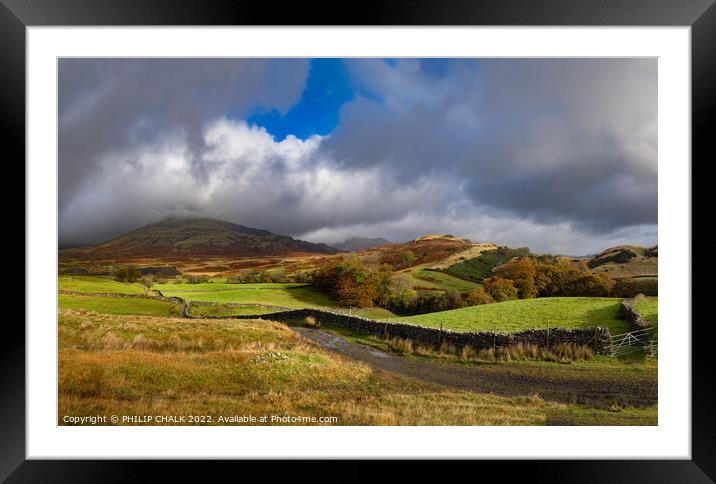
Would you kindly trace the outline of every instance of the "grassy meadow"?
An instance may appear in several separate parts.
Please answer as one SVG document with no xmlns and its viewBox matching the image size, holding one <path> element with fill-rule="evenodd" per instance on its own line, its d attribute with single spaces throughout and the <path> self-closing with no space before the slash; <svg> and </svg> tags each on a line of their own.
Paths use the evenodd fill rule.
<svg viewBox="0 0 716 484">
<path fill-rule="evenodd" d="M 551 422 L 590 425 L 655 425 L 656 407 L 640 409 L 601 409 L 543 401 L 537 397 L 505 397 L 453 390 L 390 374 L 327 352 L 313 345 L 283 324 L 248 320 L 199 320 L 99 314 L 85 311 L 61 309 L 59 315 L 59 425 L 63 415 L 201 415 L 207 419 L 202 424 L 228 424 L 221 417 L 238 415 L 271 416 L 334 417 L 334 425 L 543 425 Z"/>
<path fill-rule="evenodd" d="M 219 305 L 190 305 L 190 314 L 193 316 L 226 316 L 249 315 L 256 315 L 267 314 L 278 311 L 276 310 L 278 309 L 259 306 L 241 306 Z"/>
<path fill-rule="evenodd" d="M 192 283 L 158 283 L 153 285 L 152 288 L 162 291 L 162 293 L 169 292 L 187 292 L 210 291 L 232 290 L 239 289 L 245 290 L 252 289 L 286 289 L 302 287 L 307 287 L 307 285 L 302 283 L 243 283 L 239 284 L 233 283 L 226 283 L 225 278 L 212 282 L 190 284 Z"/>
<path fill-rule="evenodd" d="M 607 408 L 544 400 L 538 396 L 509 397 L 439 386 L 381 370 L 323 349 L 282 324 L 265 319 L 252 320 L 182 319 L 179 304 L 150 298 L 119 297 L 146 292 L 140 284 L 120 283 L 105 277 L 61 276 L 59 282 L 58 424 L 66 425 L 61 416 L 124 415 L 201 415 L 202 422 L 164 422 L 168 425 L 219 425 L 242 424 L 226 418 L 238 415 L 271 416 L 331 417 L 331 421 L 310 424 L 341 425 L 657 425 L 657 407 L 635 408 L 618 406 Z M 331 297 L 304 284 L 229 284 L 219 281 L 203 284 L 156 284 L 164 295 L 216 304 L 190 306 L 195 316 L 266 315 L 282 308 L 320 307 L 386 321 L 400 321 L 464 331 L 492 330 L 509 331 L 543 327 L 548 321 L 551 327 L 608 326 L 612 332 L 621 332 L 626 323 L 618 317 L 618 298 L 551 298 L 518 300 L 402 318 L 383 308 L 350 309 L 342 307 Z M 571 363 L 544 361 L 485 362 L 458 352 L 415 348 L 407 352 L 384 339 L 345 333 L 345 339 L 413 359 L 430 359 L 458 365 L 494 365 L 503 373 L 579 381 L 588 385 L 591 377 L 618 382 L 653 379 L 658 366 L 656 360 L 619 360 L 599 356 Z M 656 324 L 657 298 L 645 298 L 637 308 Z M 455 278 L 446 274 L 417 270 L 412 277 L 439 276 L 435 283 L 445 290 Z M 115 293 L 119 296 L 94 296 L 90 293 Z M 278 425 L 307 423 L 269 422 Z"/>
<path fill-rule="evenodd" d="M 606 327 L 614 334 L 628 331 L 628 323 L 619 317 L 619 298 L 554 297 L 518 300 L 468 307 L 454 310 L 430 313 L 407 317 L 399 317 L 388 319 L 391 321 L 409 323 L 438 328 L 442 324 L 445 329 L 460 331 L 498 331 L 515 332 L 532 328 L 570 328 L 575 328 L 599 326 Z"/>
<path fill-rule="evenodd" d="M 430 270 L 417 268 L 419 269 L 407 272 L 412 276 L 414 286 L 419 289 L 425 289 L 447 291 L 453 291 L 468 292 L 474 288 L 482 284 L 457 278 L 446 273 Z"/>
<path fill-rule="evenodd" d="M 107 277 L 87 276 L 72 276 L 62 275 L 58 277 L 58 289 L 61 291 L 69 291 L 93 293 L 108 293 L 131 294 L 143 294 L 145 289 L 140 283 L 131 283 L 119 282 Z"/>
<path fill-rule="evenodd" d="M 71 309 L 93 311 L 98 313 L 122 315 L 141 315 L 170 317 L 179 315 L 180 311 L 179 306 L 170 302 L 153 299 L 143 298 L 104 297 L 62 294 L 58 294 L 58 304 L 61 309 Z"/>
<path fill-rule="evenodd" d="M 236 284 L 232 289 L 209 291 L 197 291 L 184 289 L 172 290 L 165 289 L 161 292 L 166 296 L 177 296 L 189 301 L 198 301 L 222 303 L 263 304 L 292 308 L 319 307 L 337 307 L 336 302 L 329 296 L 310 287 L 258 288 L 245 288 L 241 285 Z"/>
<path fill-rule="evenodd" d="M 635 307 L 637 311 L 641 313 L 644 318 L 655 326 L 658 326 L 658 297 L 647 297 L 642 299 L 637 303 Z"/>
</svg>

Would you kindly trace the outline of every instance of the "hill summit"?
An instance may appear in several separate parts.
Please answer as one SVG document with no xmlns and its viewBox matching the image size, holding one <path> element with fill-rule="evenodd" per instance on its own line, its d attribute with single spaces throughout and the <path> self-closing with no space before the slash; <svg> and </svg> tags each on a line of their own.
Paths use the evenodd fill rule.
<svg viewBox="0 0 716 484">
<path fill-rule="evenodd" d="M 340 243 L 332 244 L 332 246 L 338 249 L 346 251 L 354 251 L 367 249 L 391 244 L 391 242 L 381 237 L 369 238 L 371 237 L 352 237 Z"/>
<path fill-rule="evenodd" d="M 326 245 L 297 240 L 289 236 L 274 234 L 267 230 L 252 228 L 228 222 L 209 218 L 168 218 L 131 231 L 103 243 L 88 247 L 60 250 L 61 255 L 80 257 L 152 257 L 172 255 L 177 256 L 224 256 L 231 257 L 294 253 L 301 252 L 333 254 L 339 251 Z"/>
</svg>

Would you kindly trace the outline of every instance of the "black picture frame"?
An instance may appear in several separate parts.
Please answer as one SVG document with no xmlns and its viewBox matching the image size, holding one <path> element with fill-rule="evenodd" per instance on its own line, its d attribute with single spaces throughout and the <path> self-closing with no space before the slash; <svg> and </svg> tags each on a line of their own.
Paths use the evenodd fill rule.
<svg viewBox="0 0 716 484">
<path fill-rule="evenodd" d="M 708 127 L 714 123 L 716 106 L 716 0 L 541 0 L 457 0 L 437 2 L 428 0 L 366 1 L 349 8 L 328 2 L 284 2 L 280 6 L 271 2 L 240 0 L 226 1 L 176 0 L 0 0 L 0 132 L 6 157 L 6 169 L 22 170 L 20 160 L 25 158 L 25 28 L 29 26 L 200 25 L 460 25 L 631 26 L 690 26 L 692 45 L 692 180 L 704 179 L 703 172 L 714 159 Z M 534 461 L 508 464 L 513 473 L 528 468 L 533 482 L 713 482 L 716 477 L 716 422 L 708 324 L 692 326 L 692 460 Z M 144 480 L 150 476 L 129 461 L 26 461 L 25 453 L 25 332 L 17 320 L 6 319 L 0 354 L 0 480 L 11 482 L 119 482 Z M 187 462 L 149 463 L 143 465 L 169 467 L 169 472 L 189 476 L 196 467 Z M 506 463 L 482 461 L 479 473 L 486 476 L 493 470 L 504 473 Z M 694 221 L 698 212 L 708 210 L 708 201 L 693 199 Z M 694 300 L 706 295 L 707 289 L 692 283 Z M 713 249 L 714 243 L 692 243 L 692 251 Z M 283 472 L 301 473 L 301 464 L 295 463 Z M 353 477 L 367 476 L 354 462 Z M 708 229 L 694 226 L 692 237 Z M 334 472 L 332 463 L 323 470 L 329 475 Z M 411 470 L 420 472 L 421 466 L 415 463 Z M 16 176 L 25 178 L 24 170 Z"/>
</svg>

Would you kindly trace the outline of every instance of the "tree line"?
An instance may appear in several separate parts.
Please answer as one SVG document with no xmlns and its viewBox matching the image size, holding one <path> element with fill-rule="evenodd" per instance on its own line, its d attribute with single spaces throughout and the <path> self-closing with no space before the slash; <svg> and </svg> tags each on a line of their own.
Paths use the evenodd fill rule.
<svg viewBox="0 0 716 484">
<path fill-rule="evenodd" d="M 637 286 L 632 278 L 626 278 L 614 280 L 603 274 L 592 273 L 585 262 L 569 261 L 551 256 L 528 256 L 516 257 L 493 269 L 492 276 L 482 280 L 482 285 L 466 292 L 455 291 L 418 293 L 414 288 L 412 277 L 404 273 L 394 274 L 389 265 L 362 259 L 354 254 L 345 257 L 326 260 L 313 275 L 312 282 L 315 287 L 334 296 L 342 304 L 358 307 L 382 306 L 400 315 L 420 314 L 517 299 L 526 299 L 538 297 L 574 296 L 591 297 L 632 297 Z"/>
</svg>

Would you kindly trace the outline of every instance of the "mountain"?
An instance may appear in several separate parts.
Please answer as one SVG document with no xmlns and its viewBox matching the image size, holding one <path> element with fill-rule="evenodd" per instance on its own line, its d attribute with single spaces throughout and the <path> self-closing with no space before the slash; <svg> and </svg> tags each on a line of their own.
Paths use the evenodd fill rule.
<svg viewBox="0 0 716 484">
<path fill-rule="evenodd" d="M 252 228 L 224 221 L 207 218 L 168 218 L 131 231 L 106 242 L 93 246 L 61 250 L 59 255 L 72 258 L 134 257 L 199 256 L 218 256 L 235 257 L 304 252 L 313 253 L 335 254 L 339 251 L 324 244 L 312 243 L 295 239 L 289 236 L 274 234 L 266 230 Z"/>
<path fill-rule="evenodd" d="M 391 244 L 391 242 L 381 237 L 372 238 L 366 237 L 352 237 L 342 242 L 331 246 L 344 251 L 356 251 Z"/>
</svg>

